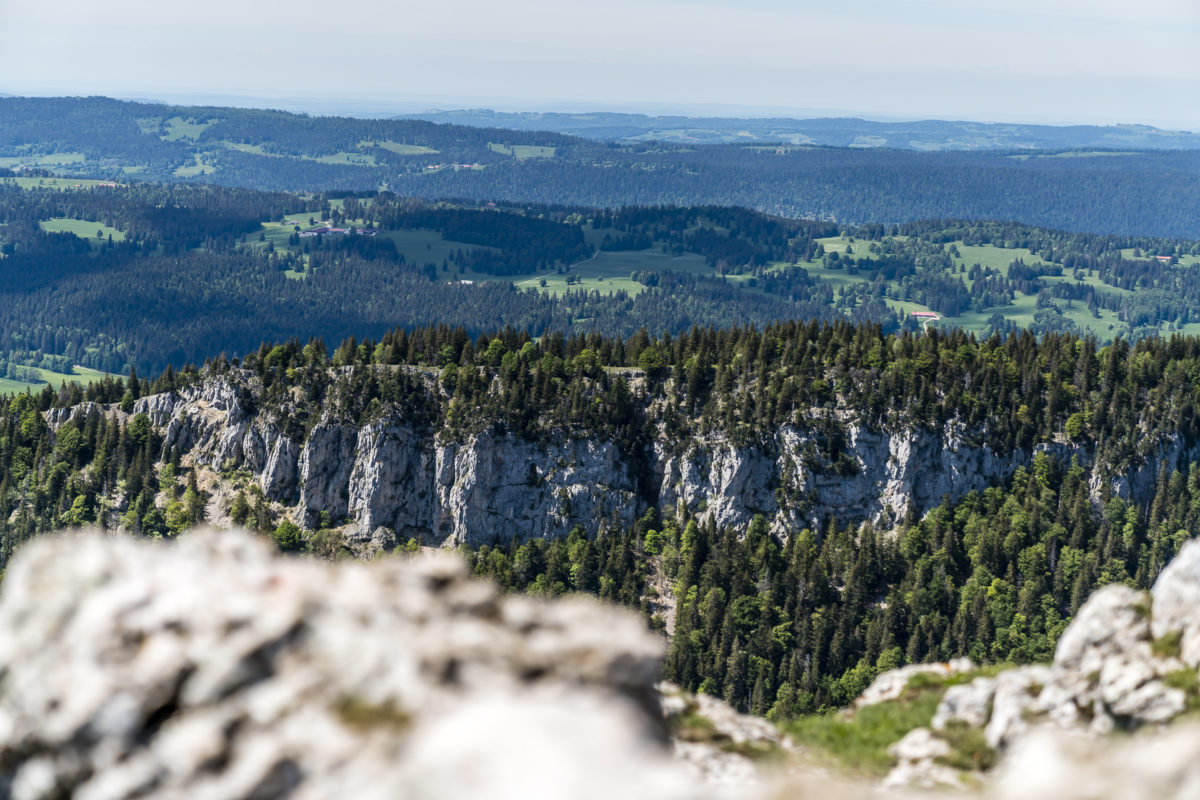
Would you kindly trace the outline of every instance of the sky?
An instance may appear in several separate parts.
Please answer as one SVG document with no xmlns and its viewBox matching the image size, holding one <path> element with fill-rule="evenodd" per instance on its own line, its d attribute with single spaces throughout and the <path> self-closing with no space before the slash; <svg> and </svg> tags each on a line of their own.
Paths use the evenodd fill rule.
<svg viewBox="0 0 1200 800">
<path fill-rule="evenodd" d="M 615 110 L 748 116 L 842 114 L 894 119 L 946 119 L 1063 124 L 1142 123 L 1164 128 L 1200 130 L 1200 0 L 748 0 L 392 0 L 292 1 L 210 0 L 196 4 L 154 0 L 0 0 L 0 93 L 24 95 L 102 95 L 186 102 L 213 101 L 330 111 L 486 107 L 502 110 Z"/>
</svg>

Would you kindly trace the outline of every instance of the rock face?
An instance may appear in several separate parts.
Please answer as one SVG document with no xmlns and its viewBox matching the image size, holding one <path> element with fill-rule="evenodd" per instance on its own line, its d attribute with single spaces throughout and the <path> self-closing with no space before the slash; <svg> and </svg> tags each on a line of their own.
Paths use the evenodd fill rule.
<svg viewBox="0 0 1200 800">
<path fill-rule="evenodd" d="M 618 443 L 559 431 L 537 442 L 490 429 L 461 441 L 419 426 L 390 408 L 360 427 L 328 410 L 305 431 L 291 420 L 297 409 L 291 400 L 268 408 L 256 394 L 254 377 L 236 371 L 175 392 L 139 398 L 133 413 L 145 413 L 164 438 L 164 456 L 175 449 L 185 458 L 214 469 L 248 470 L 268 498 L 294 510 L 294 520 L 311 527 L 325 511 L 335 525 L 348 525 L 351 539 L 385 526 L 402 542 L 411 537 L 430 545 L 480 544 L 562 536 L 581 523 L 590 534 L 606 523 L 628 524 L 653 504 L 666 516 L 684 508 L 721 526 L 743 527 L 761 513 L 777 532 L 818 525 L 832 516 L 840 522 L 871 521 L 889 527 L 912 509 L 919 514 L 939 503 L 997 483 L 1041 451 L 1089 465 L 1094 457 L 1087 448 L 1052 442 L 1003 454 L 973 440 L 957 420 L 938 430 L 872 428 L 850 422 L 842 423 L 845 445 L 837 468 L 817 456 L 818 435 L 787 425 L 763 442 L 740 445 L 718 430 L 685 442 L 659 439 L 628 453 Z M 1152 492 L 1160 464 L 1172 466 L 1200 456 L 1200 451 L 1172 439 L 1144 461 L 1107 480 L 1109 490 L 1137 501 Z M 55 409 L 47 414 L 52 429 L 70 418 L 71 410 Z M 1099 498 L 1106 479 L 1094 477 L 1093 494 Z M 115 407 L 86 406 L 119 415 Z"/>
<path fill-rule="evenodd" d="M 0 602 L 0 798 L 302 798 L 627 797 L 678 798 L 707 796 L 679 763 L 669 760 L 654 684 L 663 644 L 634 615 L 581 598 L 551 603 L 500 595 L 489 585 L 471 580 L 455 556 L 333 566 L 282 558 L 249 534 L 204 531 L 167 545 L 93 534 L 48 537 L 29 544 L 8 570 Z"/>
</svg>

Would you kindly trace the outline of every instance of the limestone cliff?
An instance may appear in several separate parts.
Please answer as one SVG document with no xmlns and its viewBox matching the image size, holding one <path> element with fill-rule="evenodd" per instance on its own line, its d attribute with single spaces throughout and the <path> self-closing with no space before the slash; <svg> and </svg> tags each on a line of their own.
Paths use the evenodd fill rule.
<svg viewBox="0 0 1200 800">
<path fill-rule="evenodd" d="M 819 525 L 832 516 L 841 523 L 868 521 L 891 527 L 911 510 L 919 515 L 938 503 L 1002 482 L 1038 451 L 1091 466 L 1095 455 L 1090 447 L 1055 438 L 1023 451 L 999 452 L 953 420 L 940 427 L 870 425 L 848 418 L 837 424 L 844 444 L 837 467 L 817 456 L 820 438 L 815 431 L 788 425 L 751 444 L 715 429 L 682 442 L 666 436 L 633 445 L 578 431 L 548 430 L 535 441 L 480 421 L 475 434 L 456 435 L 419 423 L 386 406 L 359 424 L 329 408 L 313 413 L 307 428 L 288 423 L 297 409 L 294 400 L 272 406 L 260 402 L 252 376 L 235 372 L 173 392 L 145 397 L 135 403 L 132 414 L 145 413 L 163 439 L 163 456 L 175 450 L 187 461 L 219 471 L 247 470 L 269 498 L 287 508 L 298 523 L 313 527 L 323 512 L 354 541 L 415 539 L 430 545 L 472 544 L 564 536 L 577 524 L 592 532 L 606 524 L 627 525 L 654 504 L 667 516 L 684 509 L 721 526 L 744 526 L 761 513 L 777 532 Z M 1092 474 L 1092 493 L 1097 502 L 1106 490 L 1144 502 L 1153 491 L 1160 466 L 1176 467 L 1197 459 L 1200 449 L 1176 438 L 1150 445 L 1139 462 L 1101 466 Z M 77 409 L 55 409 L 47 415 L 53 428 L 67 420 Z M 645 415 L 654 414 L 653 402 L 639 394 Z M 435 403 L 445 401 L 431 381 L 428 390 Z M 103 407 L 104 414 L 123 414 L 115 407 Z"/>
</svg>

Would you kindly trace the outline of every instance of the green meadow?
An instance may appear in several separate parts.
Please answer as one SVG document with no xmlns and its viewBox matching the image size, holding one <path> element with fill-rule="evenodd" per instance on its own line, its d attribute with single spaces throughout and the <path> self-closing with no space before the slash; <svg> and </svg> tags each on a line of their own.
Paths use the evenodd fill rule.
<svg viewBox="0 0 1200 800">
<path fill-rule="evenodd" d="M 387 150 L 400 155 L 418 155 L 435 154 L 440 151 L 426 146 L 406 144 L 388 140 L 386 141 L 364 141 L 359 143 L 359 148 L 371 148 L 375 147 Z"/>
<path fill-rule="evenodd" d="M 68 382 L 76 382 L 85 385 L 104 377 L 106 373 L 76 365 L 73 369 L 74 374 L 66 375 L 38 368 L 28 368 L 36 371 L 46 383 L 33 384 L 0 378 L 0 394 L 11 394 L 28 391 L 35 393 L 41 391 L 47 383 L 56 390 Z"/>
<path fill-rule="evenodd" d="M 194 177 L 209 174 L 217 170 L 216 166 L 205 162 L 203 154 L 198 152 L 194 154 L 194 163 L 181 165 L 175 169 L 173 174 L 179 177 Z"/>
<path fill-rule="evenodd" d="M 42 229 L 49 232 L 68 233 L 97 242 L 110 236 L 115 243 L 125 239 L 125 234 L 121 231 L 97 221 L 66 218 L 59 217 L 41 221 L 40 225 Z M 97 238 L 97 232 L 103 235 Z"/>
<path fill-rule="evenodd" d="M 535 158 L 553 158 L 556 153 L 556 147 L 525 145 L 507 145 L 496 143 L 489 143 L 488 148 L 494 152 L 512 156 L 519 160 Z"/>
<path fill-rule="evenodd" d="M 200 121 L 193 119 L 186 120 L 177 116 L 168 119 L 163 123 L 166 132 L 162 139 L 168 141 L 179 141 L 184 140 L 195 141 L 202 132 L 218 120 L 212 120 Z"/>
<path fill-rule="evenodd" d="M 84 163 L 86 159 L 83 153 L 72 152 L 58 153 L 0 157 L 0 167 L 9 168 L 21 166 L 28 167 L 47 167 L 66 166 Z"/>
<path fill-rule="evenodd" d="M 58 189 L 62 190 L 77 189 L 88 189 L 102 185 L 112 185 L 112 182 L 90 179 L 51 177 L 17 177 L 13 178 L 0 178 L 0 183 L 16 186 L 23 189 Z"/>
</svg>

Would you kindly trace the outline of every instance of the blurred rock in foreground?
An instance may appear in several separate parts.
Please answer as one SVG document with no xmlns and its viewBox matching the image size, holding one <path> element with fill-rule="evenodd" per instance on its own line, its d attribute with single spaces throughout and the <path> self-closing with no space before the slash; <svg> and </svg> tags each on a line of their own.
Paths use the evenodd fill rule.
<svg viewBox="0 0 1200 800">
<path fill-rule="evenodd" d="M 663 645 L 634 615 L 577 597 L 549 603 L 499 594 L 490 585 L 470 579 L 455 555 L 337 566 L 280 557 L 250 534 L 200 531 L 167 545 L 96 533 L 47 537 L 30 543 L 13 563 L 0 596 L 0 798 L 307 798 L 626 797 L 687 798 L 702 796 L 684 768 L 670 759 L 654 686 Z"/>
</svg>

